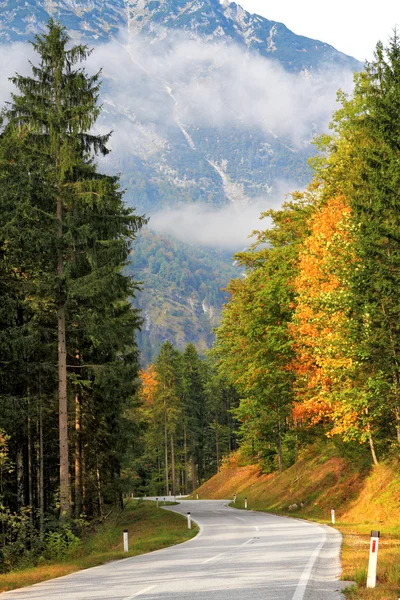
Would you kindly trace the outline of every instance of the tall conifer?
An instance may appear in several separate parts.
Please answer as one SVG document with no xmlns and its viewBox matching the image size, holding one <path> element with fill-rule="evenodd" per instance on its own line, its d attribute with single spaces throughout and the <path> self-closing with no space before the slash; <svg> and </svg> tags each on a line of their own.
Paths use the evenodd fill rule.
<svg viewBox="0 0 400 600">
<path fill-rule="evenodd" d="M 71 497 L 69 481 L 67 367 L 68 359 L 75 366 L 74 358 L 80 354 L 80 348 L 68 348 L 67 331 L 73 331 L 74 327 L 68 325 L 68 319 L 75 321 L 75 326 L 84 327 L 85 323 L 73 319 L 80 301 L 86 308 L 86 316 L 100 303 L 99 313 L 105 315 L 106 310 L 101 299 L 105 294 L 106 286 L 112 286 L 109 291 L 119 288 L 112 300 L 121 303 L 132 290 L 132 285 L 119 272 L 129 253 L 129 241 L 143 221 L 123 206 L 117 179 L 98 174 L 93 159 L 94 154 L 108 154 L 106 143 L 109 137 L 92 135 L 91 130 L 100 112 L 98 101 L 100 84 L 99 73 L 89 76 L 80 65 L 91 54 L 87 46 L 80 45 L 69 47 L 69 36 L 61 25 L 51 20 L 46 34 L 36 36 L 33 46 L 40 58 L 39 66 L 32 65 L 32 75 L 25 77 L 17 74 L 11 79 L 20 93 L 14 94 L 6 112 L 6 135 L 15 132 L 27 140 L 34 165 L 33 170 L 43 194 L 43 205 L 37 207 L 52 225 L 49 245 L 56 249 L 54 258 L 48 266 L 54 280 L 53 301 L 57 318 L 60 479 L 60 513 L 62 517 L 71 515 Z"/>
</svg>

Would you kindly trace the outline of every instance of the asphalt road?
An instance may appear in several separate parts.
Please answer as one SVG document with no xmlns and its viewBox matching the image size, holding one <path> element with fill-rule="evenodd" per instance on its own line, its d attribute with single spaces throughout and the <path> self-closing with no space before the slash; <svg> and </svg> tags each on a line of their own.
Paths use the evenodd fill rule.
<svg viewBox="0 0 400 600">
<path fill-rule="evenodd" d="M 338 581 L 340 570 L 339 554 L 341 541 L 340 534 L 331 528 L 303 521 L 258 512 L 238 510 L 226 506 L 227 501 L 192 501 L 183 500 L 180 505 L 167 508 L 186 515 L 188 511 L 200 527 L 199 535 L 188 542 L 149 554 L 114 562 L 29 587 L 2 594 L 5 600 L 135 600 L 254 600 L 338 600 L 344 598 L 340 591 L 344 583 Z"/>
</svg>

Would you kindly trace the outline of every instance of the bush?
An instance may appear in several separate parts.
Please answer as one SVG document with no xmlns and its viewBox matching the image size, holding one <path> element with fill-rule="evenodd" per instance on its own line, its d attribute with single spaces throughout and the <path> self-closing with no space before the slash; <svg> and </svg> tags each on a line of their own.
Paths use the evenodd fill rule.
<svg viewBox="0 0 400 600">
<path fill-rule="evenodd" d="M 61 560 L 68 552 L 78 549 L 82 543 L 80 539 L 73 531 L 74 525 L 81 526 L 80 522 L 59 523 L 55 520 L 46 523 L 47 531 L 43 537 L 35 527 L 31 507 L 24 507 L 17 513 L 13 513 L 6 507 L 0 504 L 0 573 L 5 573 L 14 570 L 36 565 L 40 562 L 42 563 L 46 560 Z"/>
<path fill-rule="evenodd" d="M 1 549 L 0 572 L 7 572 L 13 569 L 28 566 L 34 563 L 35 557 L 39 555 L 41 551 L 42 545 L 38 532 L 34 526 L 32 513 L 30 507 L 23 507 L 19 513 L 11 513 L 7 507 L 0 505 L 0 522 L 1 526 L 0 545 Z"/>
<path fill-rule="evenodd" d="M 82 546 L 82 541 L 67 527 L 58 531 L 52 531 L 46 534 L 44 556 L 50 560 L 60 560 L 70 551 L 75 550 Z"/>
</svg>

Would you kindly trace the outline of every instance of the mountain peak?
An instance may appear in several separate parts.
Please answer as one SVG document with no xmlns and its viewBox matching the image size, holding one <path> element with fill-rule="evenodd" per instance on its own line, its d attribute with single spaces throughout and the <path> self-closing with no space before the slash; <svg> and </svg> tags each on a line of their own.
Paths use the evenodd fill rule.
<svg viewBox="0 0 400 600">
<path fill-rule="evenodd" d="M 360 62 L 336 51 L 332 46 L 294 34 L 282 24 L 248 12 L 235 2 L 220 0 L 68 0 L 3 0 L 0 18 L 0 42 L 24 41 L 43 31 L 49 18 L 54 17 L 65 25 L 74 39 L 92 42 L 105 41 L 118 36 L 121 29 L 129 29 L 131 34 L 146 37 L 151 44 L 166 39 L 166 31 L 184 32 L 190 39 L 221 40 L 237 44 L 265 56 L 272 56 L 283 65 L 286 70 L 300 72 L 305 69 L 311 71 L 331 63 L 341 68 L 360 69 Z"/>
</svg>

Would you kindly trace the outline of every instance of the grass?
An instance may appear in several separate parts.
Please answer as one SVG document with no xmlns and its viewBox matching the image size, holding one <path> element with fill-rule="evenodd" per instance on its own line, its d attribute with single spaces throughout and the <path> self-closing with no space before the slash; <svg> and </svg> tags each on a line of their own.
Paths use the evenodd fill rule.
<svg viewBox="0 0 400 600">
<path fill-rule="evenodd" d="M 367 590 L 366 585 L 370 539 L 371 524 L 361 523 L 356 524 L 339 522 L 336 527 L 342 532 L 344 540 L 342 551 L 342 564 L 343 570 L 342 579 L 355 581 L 356 586 L 346 591 L 346 596 L 350 599 L 363 599 L 397 600 L 400 593 L 400 538 L 397 524 L 385 524 L 381 531 L 381 537 L 379 546 L 377 580 L 376 588 Z"/>
<path fill-rule="evenodd" d="M 356 585 L 344 591 L 349 600 L 398 600 L 400 596 L 400 474 L 397 465 L 381 465 L 372 468 L 367 461 L 353 457 L 343 458 L 343 454 L 331 441 L 308 449 L 292 467 L 280 474 L 261 474 L 256 465 L 241 466 L 238 457 L 234 457 L 217 475 L 195 491 L 202 498 L 231 498 L 237 493 L 235 508 L 244 509 L 244 497 L 248 498 L 248 508 L 302 518 L 330 525 L 332 507 L 336 512 L 336 527 L 343 535 L 342 560 L 342 580 L 354 581 Z M 378 558 L 377 584 L 375 589 L 367 589 L 366 584 L 371 530 L 379 530 L 381 534 Z M 297 504 L 297 509 L 289 510 L 289 505 Z"/>
<path fill-rule="evenodd" d="M 187 529 L 186 520 L 181 515 L 156 508 L 155 502 L 128 501 L 124 510 L 101 526 L 95 532 L 85 537 L 81 546 L 67 554 L 62 561 L 47 562 L 38 566 L 4 574 L 0 574 L 0 592 L 6 591 L 26 586 L 112 561 L 153 551 L 186 541 L 197 535 L 198 527 L 194 523 L 191 530 Z M 125 553 L 123 549 L 123 537 L 122 533 L 124 529 L 128 529 L 129 543 L 129 552 Z"/>
</svg>

